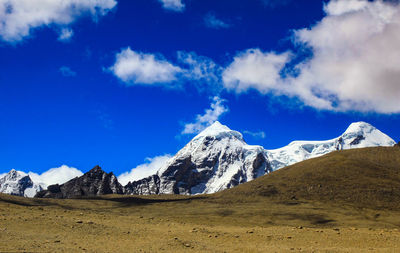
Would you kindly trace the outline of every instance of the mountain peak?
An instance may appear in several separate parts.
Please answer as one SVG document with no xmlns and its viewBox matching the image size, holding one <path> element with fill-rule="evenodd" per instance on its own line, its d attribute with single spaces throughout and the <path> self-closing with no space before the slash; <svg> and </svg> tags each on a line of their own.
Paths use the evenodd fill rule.
<svg viewBox="0 0 400 253">
<path fill-rule="evenodd" d="M 215 122 L 202 131 L 200 134 L 205 135 L 210 135 L 217 134 L 221 132 L 227 132 L 231 131 L 231 129 L 225 125 L 222 125 L 219 121 L 215 121 Z"/>
<path fill-rule="evenodd" d="M 98 165 L 97 165 L 91 169 L 88 173 L 96 173 L 97 172 L 104 173 L 104 172 L 100 166 Z"/>
<path fill-rule="evenodd" d="M 345 134 L 348 133 L 359 133 L 363 132 L 366 133 L 371 132 L 376 129 L 375 127 L 368 123 L 366 122 L 360 121 L 358 122 L 354 122 L 351 124 L 349 126 L 345 132 Z"/>
<path fill-rule="evenodd" d="M 9 173 L 8 172 L 9 177 L 13 178 L 17 177 L 18 173 L 15 169 L 11 169 Z"/>
<path fill-rule="evenodd" d="M 27 176 L 27 174 L 21 171 L 18 171 L 14 169 L 11 169 L 6 175 L 7 178 L 12 179 L 23 178 L 21 177 Z"/>
<path fill-rule="evenodd" d="M 239 133 L 239 132 L 231 130 L 230 128 L 225 125 L 221 124 L 219 121 L 215 121 L 214 123 L 209 126 L 201 132 L 195 137 L 192 139 L 194 140 L 198 139 L 202 137 L 212 136 L 217 138 L 230 136 L 234 136 L 237 138 L 242 140 L 243 139 L 242 134 Z"/>
<path fill-rule="evenodd" d="M 14 169 L 13 169 L 0 179 L 0 192 L 3 193 L 12 194 L 10 195 L 24 196 L 33 197 L 33 196 L 36 191 L 37 190 L 41 190 L 41 189 L 40 185 L 34 184 L 29 176 L 23 172 L 18 171 Z"/>
</svg>

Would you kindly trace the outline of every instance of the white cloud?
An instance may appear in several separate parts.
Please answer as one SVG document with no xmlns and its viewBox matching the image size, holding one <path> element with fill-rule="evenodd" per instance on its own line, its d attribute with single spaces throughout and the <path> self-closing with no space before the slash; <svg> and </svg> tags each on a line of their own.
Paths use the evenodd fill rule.
<svg viewBox="0 0 400 253">
<path fill-rule="evenodd" d="M 138 84 L 145 84 L 149 85 L 153 84 L 168 83 L 177 80 L 177 75 L 182 72 L 182 69 L 159 57 L 157 57 L 153 54 L 146 54 L 133 51 L 128 47 L 116 55 L 116 63 L 108 69 L 117 77 L 124 82 L 131 85 Z"/>
<path fill-rule="evenodd" d="M 182 3 L 182 0 L 159 0 L 159 2 L 161 2 L 164 9 L 165 9 L 178 12 L 182 12 L 185 8 L 185 4 Z"/>
<path fill-rule="evenodd" d="M 290 58 L 290 53 L 278 54 L 271 52 L 265 53 L 258 49 L 249 49 L 237 55 L 229 66 L 223 71 L 223 82 L 225 87 L 229 90 L 234 90 L 238 93 L 244 92 L 251 88 L 256 89 L 263 93 L 266 93 L 279 90 L 279 87 L 281 80 L 280 72 Z"/>
<path fill-rule="evenodd" d="M 207 27 L 215 29 L 229 28 L 230 26 L 231 25 L 217 18 L 214 14 L 210 13 L 208 13 L 204 18 L 204 22 Z"/>
<path fill-rule="evenodd" d="M 76 72 L 71 69 L 72 68 L 65 66 L 61 66 L 59 70 L 62 75 L 66 77 L 71 77 L 76 76 Z"/>
<path fill-rule="evenodd" d="M 125 185 L 130 182 L 140 180 L 144 178 L 148 177 L 157 173 L 157 172 L 171 157 L 171 155 L 162 155 L 164 156 L 159 156 L 152 158 L 146 158 L 146 163 L 140 165 L 135 168 L 133 168 L 130 172 L 126 172 L 118 176 L 118 181 L 123 185 Z"/>
<path fill-rule="evenodd" d="M 65 42 L 69 42 L 73 36 L 74 35 L 74 31 L 72 29 L 68 28 L 64 28 L 62 29 L 61 29 L 58 39 L 60 41 Z"/>
<path fill-rule="evenodd" d="M 359 11 L 368 7 L 368 2 L 364 0 L 349 0 L 345 1 L 332 1 L 325 5 L 324 8 L 325 13 L 329 15 L 342 15 L 350 12 Z"/>
<path fill-rule="evenodd" d="M 288 53 L 279 54 L 272 52 L 263 53 L 258 50 L 252 50 L 239 54 L 223 73 L 224 86 L 239 93 L 243 92 L 249 89 L 255 89 L 265 94 L 284 95 L 298 98 L 306 105 L 319 109 L 338 111 L 350 111 L 388 113 L 400 113 L 400 5 L 381 1 L 335 0 L 325 4 L 326 16 L 318 23 L 310 28 L 295 31 L 295 42 L 301 49 L 308 48 L 312 51 L 311 57 L 301 62 L 289 71 L 285 67 L 291 58 Z M 283 70 L 287 76 L 281 75 Z"/>
<path fill-rule="evenodd" d="M 264 131 L 254 132 L 245 130 L 244 132 L 243 130 L 243 133 L 251 136 L 256 139 L 263 139 L 267 136 L 266 135 Z"/>
<path fill-rule="evenodd" d="M 117 5 L 116 0 L 0 0 L 0 38 L 5 41 L 12 43 L 20 41 L 31 34 L 32 30 L 45 26 L 51 26 L 55 25 L 64 27 L 71 24 L 78 18 L 85 15 L 91 16 L 95 19 L 99 16 L 105 15 Z"/>
<path fill-rule="evenodd" d="M 328 15 L 319 23 L 310 29 L 296 31 L 296 40 L 313 49 L 313 56 L 310 60 L 299 65 L 300 75 L 290 82 L 299 90 L 310 90 L 309 94 L 302 97 L 306 104 L 312 105 L 316 98 L 322 99 L 327 103 L 315 106 L 324 109 L 332 109 L 342 111 L 356 110 L 364 112 L 371 111 L 382 113 L 400 113 L 400 6 L 380 1 L 373 2 L 353 0 L 346 1 L 332 1 L 325 6 Z"/>
<path fill-rule="evenodd" d="M 83 174 L 81 171 L 75 168 L 66 166 L 67 165 L 62 165 L 61 167 L 49 169 L 49 170 L 39 175 L 39 174 L 31 172 L 28 173 L 33 182 L 38 183 L 44 184 L 47 186 L 55 184 L 62 184 L 76 177 L 82 176 Z"/>
<path fill-rule="evenodd" d="M 223 104 L 226 100 L 222 99 L 219 97 L 214 97 L 209 109 L 205 110 L 205 113 L 202 115 L 197 115 L 196 118 L 195 122 L 185 124 L 184 129 L 181 134 L 192 134 L 201 132 L 203 130 L 218 120 L 221 115 L 229 111 L 228 107 L 227 107 Z"/>
</svg>

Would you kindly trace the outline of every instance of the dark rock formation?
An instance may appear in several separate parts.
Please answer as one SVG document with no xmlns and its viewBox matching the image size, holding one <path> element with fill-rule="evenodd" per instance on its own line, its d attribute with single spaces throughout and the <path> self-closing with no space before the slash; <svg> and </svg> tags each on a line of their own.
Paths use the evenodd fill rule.
<svg viewBox="0 0 400 253">
<path fill-rule="evenodd" d="M 361 141 L 365 139 L 366 138 L 362 135 L 358 135 L 350 144 L 351 145 L 358 145 Z"/>
<path fill-rule="evenodd" d="M 125 187 L 124 185 L 124 194 L 131 195 L 144 195 L 159 194 L 160 192 L 160 179 L 158 175 L 154 175 L 149 177 L 138 181 L 133 182 L 129 182 Z"/>
<path fill-rule="evenodd" d="M 49 186 L 46 190 L 38 192 L 35 197 L 42 198 L 77 198 L 85 196 L 96 196 L 108 194 L 123 194 L 123 189 L 121 185 L 115 176 L 112 172 L 108 174 L 102 170 L 99 166 L 95 166 L 94 168 L 80 177 L 75 178 L 61 185 L 57 185 L 59 184 Z"/>
</svg>

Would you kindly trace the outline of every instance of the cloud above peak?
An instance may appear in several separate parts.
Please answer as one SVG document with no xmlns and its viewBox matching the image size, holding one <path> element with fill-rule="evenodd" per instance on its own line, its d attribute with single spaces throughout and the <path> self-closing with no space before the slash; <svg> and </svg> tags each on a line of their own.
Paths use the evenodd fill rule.
<svg viewBox="0 0 400 253">
<path fill-rule="evenodd" d="M 264 52 L 259 49 L 252 49 L 239 53 L 223 73 L 223 81 L 224 87 L 237 93 L 243 93 L 252 88 L 263 94 L 271 94 L 277 96 L 285 96 L 298 99 L 306 105 L 318 109 L 345 112 L 349 111 L 387 113 L 400 113 L 400 63 L 400 4 L 388 3 L 383 1 L 333 0 L 326 4 L 324 8 L 326 15 L 321 21 L 311 27 L 294 31 L 294 41 L 300 52 L 310 50 L 312 54 L 298 63 L 291 63 L 297 52 Z"/>
<path fill-rule="evenodd" d="M 212 102 L 211 103 L 210 108 L 205 110 L 204 114 L 198 114 L 194 122 L 185 124 L 184 128 L 181 134 L 195 134 L 199 133 L 209 126 L 213 124 L 215 122 L 220 118 L 220 116 L 229 111 L 229 110 L 230 109 L 223 104 L 227 101 L 226 100 L 216 96 L 212 98 Z"/>
<path fill-rule="evenodd" d="M 177 75 L 182 72 L 182 69 L 172 64 L 160 56 L 157 56 L 153 54 L 147 54 L 140 52 L 133 51 L 128 47 L 116 55 L 116 62 L 109 69 L 115 76 L 125 83 L 129 85 L 142 84 L 147 85 L 165 83 L 170 83 L 173 81 L 177 80 Z"/>
<path fill-rule="evenodd" d="M 74 21 L 83 16 L 91 16 L 95 21 L 100 16 L 106 15 L 110 10 L 114 8 L 117 4 L 116 0 L 30 0 L 0 0 L 0 38 L 5 41 L 11 43 L 16 43 L 31 35 L 32 30 L 45 26 L 52 26 L 52 25 L 65 27 L 73 23 Z M 71 37 L 72 33 L 66 34 L 66 30 L 60 34 L 60 39 Z"/>
<path fill-rule="evenodd" d="M 279 51 L 268 51 L 258 48 L 251 48 L 237 53 L 227 65 L 221 66 L 209 58 L 190 52 L 179 51 L 175 63 L 167 60 L 160 54 L 146 54 L 126 48 L 116 55 L 115 64 L 108 69 L 128 86 L 137 84 L 152 85 L 162 85 L 168 87 L 179 87 L 183 84 L 195 85 L 215 95 L 223 89 L 239 94 L 255 89 L 265 96 L 284 97 L 316 109 L 343 112 L 381 113 L 385 114 L 400 113 L 400 60 L 400 6 L 397 1 L 332 0 L 324 5 L 325 16 L 317 23 L 309 27 L 293 31 L 292 40 L 295 49 Z M 224 27 L 214 15 L 211 19 L 216 26 Z M 193 129 L 202 125 L 192 124 Z M 184 132 L 196 132 L 187 128 Z M 274 1 L 265 1 L 272 5 Z"/>
</svg>

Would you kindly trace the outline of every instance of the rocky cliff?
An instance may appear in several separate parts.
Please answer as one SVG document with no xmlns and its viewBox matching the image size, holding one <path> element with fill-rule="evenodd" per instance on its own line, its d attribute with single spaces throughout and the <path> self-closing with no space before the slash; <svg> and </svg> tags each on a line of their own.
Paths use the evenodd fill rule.
<svg viewBox="0 0 400 253">
<path fill-rule="evenodd" d="M 87 196 L 96 196 L 108 194 L 123 194 L 123 189 L 121 185 L 115 176 L 112 172 L 108 174 L 102 170 L 99 166 L 95 166 L 94 168 L 80 177 L 75 178 L 61 185 L 54 185 L 48 186 L 47 190 L 41 191 L 37 193 L 35 197 L 44 198 L 75 198 Z"/>
</svg>

